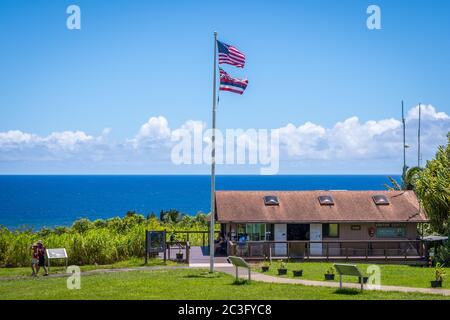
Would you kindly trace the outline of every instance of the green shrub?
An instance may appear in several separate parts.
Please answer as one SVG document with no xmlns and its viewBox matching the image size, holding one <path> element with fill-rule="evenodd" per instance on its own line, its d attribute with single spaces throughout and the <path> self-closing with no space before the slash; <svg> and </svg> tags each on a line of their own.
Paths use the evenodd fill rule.
<svg viewBox="0 0 450 320">
<path fill-rule="evenodd" d="M 147 220 L 143 215 L 132 212 L 128 212 L 124 218 L 113 218 L 104 220 L 100 219 L 92 222 L 87 219 L 80 219 L 74 222 L 72 227 L 57 227 L 53 229 L 44 228 L 36 232 L 27 229 L 20 231 L 12 231 L 0 226 L 0 266 L 29 266 L 31 259 L 31 246 L 38 240 L 42 240 L 47 248 L 66 248 L 69 258 L 69 264 L 83 265 L 88 264 L 107 264 L 130 259 L 136 257 L 145 257 L 145 230 L 167 230 L 169 235 L 172 230 L 207 230 L 206 215 L 179 219 L 175 219 L 176 211 L 172 210 L 174 220 L 168 218 L 166 222 L 158 220 L 155 216 L 149 216 Z M 189 239 L 191 245 L 202 245 L 202 234 L 190 234 Z M 177 234 L 177 240 L 183 241 L 187 240 L 186 234 Z M 65 261 L 55 261 L 55 264 L 61 264 Z"/>
</svg>

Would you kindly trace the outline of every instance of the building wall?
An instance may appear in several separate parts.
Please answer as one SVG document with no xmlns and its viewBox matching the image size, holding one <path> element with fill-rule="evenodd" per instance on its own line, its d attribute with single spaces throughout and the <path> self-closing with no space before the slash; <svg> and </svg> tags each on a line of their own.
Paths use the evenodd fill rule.
<svg viewBox="0 0 450 320">
<path fill-rule="evenodd" d="M 410 248 L 414 250 L 415 246 L 408 243 L 403 243 L 393 242 L 391 243 L 373 243 L 369 245 L 366 243 L 332 243 L 328 244 L 329 252 L 330 255 L 346 255 L 347 253 L 351 255 L 365 255 L 368 248 L 375 254 L 383 255 L 386 248 L 388 251 L 388 255 L 400 255 L 405 249 Z M 382 237 L 382 238 L 377 237 L 376 232 L 372 238 L 369 234 L 369 229 L 374 228 L 375 232 L 377 228 L 375 223 L 365 223 L 361 224 L 340 224 L 339 233 L 339 238 L 325 238 L 322 240 L 381 240 L 385 241 L 394 240 L 416 240 L 418 235 L 417 230 L 417 223 L 411 223 L 405 224 L 406 232 L 404 239 L 395 237 L 389 238 Z M 352 226 L 360 226 L 360 230 L 352 230 Z"/>
<path fill-rule="evenodd" d="M 372 237 L 370 237 L 369 232 L 369 228 L 376 228 L 376 224 L 374 223 L 349 224 L 343 223 L 345 224 L 339 224 L 339 238 L 325 238 L 322 240 L 389 240 L 394 239 L 398 240 L 400 238 L 377 238 L 376 234 Z M 403 239 L 414 240 L 418 237 L 417 227 L 417 223 L 406 223 L 406 237 Z M 223 227 L 225 232 L 225 236 L 228 236 L 232 231 L 236 232 L 237 229 L 236 224 L 224 224 Z M 360 226 L 360 230 L 352 230 L 352 226 Z"/>
<path fill-rule="evenodd" d="M 383 240 L 400 239 L 398 238 L 377 238 L 376 234 L 372 237 L 370 237 L 369 232 L 369 228 L 376 228 L 376 223 L 365 223 L 361 224 L 340 224 L 339 229 L 340 235 L 339 240 Z M 416 239 L 418 235 L 417 230 L 417 223 L 407 223 L 406 226 L 406 236 L 404 239 L 412 240 Z M 352 230 L 352 226 L 360 226 L 360 230 Z"/>
<path fill-rule="evenodd" d="M 322 245 L 323 254 L 325 254 L 328 246 L 328 255 L 359 255 L 364 256 L 368 250 L 377 255 L 384 255 L 386 248 L 388 251 L 388 255 L 401 255 L 406 249 L 417 250 L 415 244 L 394 242 L 388 243 L 372 243 L 369 245 L 366 243 L 360 242 L 362 243 L 330 243 Z M 416 240 L 418 236 L 417 227 L 417 223 L 405 223 L 406 233 L 404 238 L 399 238 L 395 237 L 391 238 L 377 238 L 376 231 L 372 238 L 369 234 L 369 229 L 373 227 L 375 231 L 377 227 L 375 223 L 367 223 L 355 224 L 345 223 L 343 224 L 339 224 L 339 238 L 323 238 L 324 241 L 329 240 L 335 241 L 344 240 L 358 240 L 362 241 L 373 240 L 382 240 L 386 241 L 393 240 Z M 222 226 L 228 240 L 231 240 L 227 237 L 234 231 L 235 233 L 237 230 L 236 224 L 227 224 Z M 292 252 L 296 252 L 300 257 L 304 252 L 304 245 L 298 244 L 292 244 L 291 247 Z M 359 230 L 352 230 L 352 226 L 359 226 Z M 254 254 L 256 254 L 256 245 L 254 245 Z"/>
</svg>

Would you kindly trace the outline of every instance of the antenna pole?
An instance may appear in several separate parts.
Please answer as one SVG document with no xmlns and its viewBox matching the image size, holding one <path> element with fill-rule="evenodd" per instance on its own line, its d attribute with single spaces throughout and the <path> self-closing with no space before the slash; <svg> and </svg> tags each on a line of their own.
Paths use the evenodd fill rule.
<svg viewBox="0 0 450 320">
<path fill-rule="evenodd" d="M 403 162 L 402 179 L 402 183 L 404 184 L 406 173 L 407 168 L 406 165 L 406 128 L 404 114 L 404 102 L 402 99 L 402 115 L 403 133 Z"/>
<path fill-rule="evenodd" d="M 418 128 L 418 166 L 420 169 L 421 165 L 421 103 L 419 103 L 419 111 Z"/>
</svg>

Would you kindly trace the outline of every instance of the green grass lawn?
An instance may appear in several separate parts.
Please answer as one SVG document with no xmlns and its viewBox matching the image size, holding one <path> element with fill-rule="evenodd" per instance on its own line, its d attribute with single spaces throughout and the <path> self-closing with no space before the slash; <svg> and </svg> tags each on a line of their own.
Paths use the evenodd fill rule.
<svg viewBox="0 0 450 320">
<path fill-rule="evenodd" d="M 383 299 L 387 300 L 412 299 L 450 299 L 439 295 L 427 295 L 423 294 L 370 291 L 360 293 L 356 290 L 347 290 L 343 293 L 337 293 L 335 288 L 315 287 L 287 284 L 272 284 L 253 281 L 249 284 L 245 283 L 235 284 L 232 276 L 221 273 L 209 274 L 206 270 L 192 269 L 173 269 L 171 270 L 145 271 L 122 272 L 86 275 L 81 277 L 81 290 L 69 290 L 66 286 L 67 278 L 49 278 L 43 277 L 0 281 L 0 299 L 180 299 L 184 300 L 195 299 L 205 300 L 210 299 L 224 300 L 231 299 L 243 300 L 248 299 L 353 299 Z"/>
<path fill-rule="evenodd" d="M 113 264 L 103 265 L 92 265 L 80 266 L 81 271 L 86 271 L 100 269 L 115 269 L 120 268 L 139 267 L 144 266 L 144 258 L 135 258 L 129 260 L 118 262 Z M 22 267 L 20 268 L 0 268 L 0 278 L 4 277 L 25 276 L 30 276 L 32 271 L 31 272 L 31 267 Z M 176 263 L 168 260 L 164 265 L 164 260 L 158 259 L 149 259 L 147 266 L 170 265 L 176 265 Z M 50 273 L 66 273 L 66 268 L 61 266 L 57 266 L 55 267 L 51 267 Z M 41 267 L 40 275 L 43 275 L 44 272 Z"/>
<path fill-rule="evenodd" d="M 410 287 L 430 288 L 430 281 L 434 279 L 434 268 L 421 267 L 402 265 L 379 265 L 381 272 L 381 285 L 390 285 Z M 334 263 L 318 262 L 290 262 L 286 264 L 289 273 L 284 277 L 294 278 L 293 275 L 292 270 L 303 269 L 303 276 L 297 278 L 303 279 L 324 281 L 324 274 Z M 277 270 L 280 266 L 280 262 L 274 262 L 270 266 L 270 270 L 266 273 L 270 275 L 278 276 Z M 443 288 L 450 289 L 450 268 L 446 268 L 446 273 L 448 277 L 444 279 Z M 363 273 L 365 273 L 369 264 L 355 263 Z M 352 277 L 344 276 L 342 281 L 349 282 L 357 282 L 357 277 Z M 261 272 L 261 264 L 255 264 L 253 268 L 256 271 Z M 340 281 L 338 276 L 336 273 L 335 281 Z"/>
</svg>

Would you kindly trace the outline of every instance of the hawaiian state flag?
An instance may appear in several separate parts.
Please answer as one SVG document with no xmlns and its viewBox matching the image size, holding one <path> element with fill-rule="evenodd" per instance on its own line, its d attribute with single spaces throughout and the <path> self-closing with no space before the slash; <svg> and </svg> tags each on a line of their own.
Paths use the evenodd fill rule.
<svg viewBox="0 0 450 320">
<path fill-rule="evenodd" d="M 231 77 L 231 76 L 226 73 L 223 69 L 219 68 L 220 76 L 220 85 L 219 89 L 223 91 L 228 91 L 240 94 L 242 95 L 246 88 L 248 84 L 248 80 L 247 79 L 243 80 Z"/>
<path fill-rule="evenodd" d="M 245 55 L 236 48 L 233 46 L 217 41 L 218 48 L 218 52 L 219 64 L 228 64 L 241 68 L 243 68 L 245 64 Z"/>
</svg>

